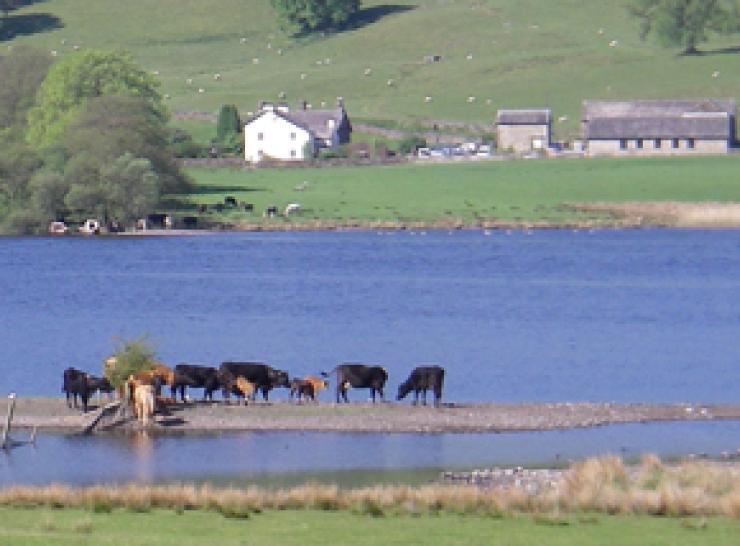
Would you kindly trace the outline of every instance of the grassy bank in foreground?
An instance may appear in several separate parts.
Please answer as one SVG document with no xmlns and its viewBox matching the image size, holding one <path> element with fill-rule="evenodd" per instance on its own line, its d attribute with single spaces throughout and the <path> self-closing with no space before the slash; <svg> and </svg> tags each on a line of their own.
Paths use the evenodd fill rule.
<svg viewBox="0 0 740 546">
<path fill-rule="evenodd" d="M 285 219 L 264 220 L 261 212 L 272 204 L 281 210 L 289 203 L 299 203 L 303 209 L 302 215 L 289 218 L 291 223 L 304 224 L 327 222 L 366 224 L 371 222 L 426 223 L 462 222 L 469 225 L 488 220 L 509 223 L 542 223 L 554 225 L 583 222 L 614 223 L 613 217 L 606 213 L 565 209 L 563 203 L 630 202 L 740 202 L 740 156 L 723 157 L 522 161 L 492 161 L 458 164 L 412 164 L 382 167 L 357 167 L 312 169 L 211 170 L 193 169 L 188 172 L 196 182 L 196 190 L 185 198 L 185 205 L 222 203 L 226 194 L 255 205 L 251 214 L 234 209 L 208 217 L 237 225 L 261 225 L 279 227 L 289 222 Z"/>
<path fill-rule="evenodd" d="M 208 512 L 178 512 L 159 510 L 144 514 L 122 511 L 105 514 L 90 513 L 78 510 L 26 509 L 0 509 L 0 538 L 5 546 L 104 544 L 111 545 L 164 545 L 193 546 L 214 543 L 224 546 L 269 544 L 273 546 L 299 545 L 304 546 L 349 543 L 359 546 L 374 544 L 496 545 L 519 546 L 538 544 L 553 546 L 617 545 L 684 546 L 731 546 L 735 544 L 740 528 L 738 522 L 722 518 L 700 519 L 667 519 L 643 517 L 585 516 L 555 518 L 494 518 L 447 515 L 412 517 L 407 516 L 375 518 L 363 515 L 314 511 L 287 512 L 269 511 L 244 519 L 226 519 Z"/>
</svg>

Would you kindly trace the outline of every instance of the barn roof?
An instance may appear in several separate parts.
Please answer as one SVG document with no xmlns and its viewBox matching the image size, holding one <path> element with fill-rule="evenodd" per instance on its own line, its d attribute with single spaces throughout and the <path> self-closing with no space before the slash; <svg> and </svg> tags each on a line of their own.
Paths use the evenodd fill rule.
<svg viewBox="0 0 740 546">
<path fill-rule="evenodd" d="M 497 112 L 496 125 L 545 125 L 551 123 L 551 111 L 548 109 L 502 109 Z"/>
<path fill-rule="evenodd" d="M 583 120 L 587 121 L 596 118 L 649 118 L 672 117 L 680 116 L 689 113 L 726 113 L 730 116 L 734 116 L 736 111 L 736 104 L 734 100 L 728 99 L 699 99 L 695 100 L 647 100 L 625 101 L 583 101 Z"/>
<path fill-rule="evenodd" d="M 584 139 L 623 139 L 644 138 L 648 139 L 659 138 L 669 139 L 676 138 L 714 139 L 725 140 L 731 138 L 731 125 L 729 116 L 725 112 L 718 115 L 678 117 L 668 118 L 664 117 L 652 118 L 600 118 L 592 119 L 584 125 Z"/>
<path fill-rule="evenodd" d="M 629 101 L 583 101 L 583 111 L 584 139 L 666 138 L 732 139 L 736 105 L 734 100 L 698 99 L 700 100 L 651 100 Z"/>
</svg>

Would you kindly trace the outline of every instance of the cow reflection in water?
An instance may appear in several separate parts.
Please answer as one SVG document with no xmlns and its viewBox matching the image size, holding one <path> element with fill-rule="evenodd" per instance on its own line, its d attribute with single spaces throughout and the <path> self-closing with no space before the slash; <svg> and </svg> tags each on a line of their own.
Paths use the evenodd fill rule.
<svg viewBox="0 0 740 546">
<path fill-rule="evenodd" d="M 399 386 L 397 400 L 401 400 L 412 391 L 415 393 L 414 405 L 418 404 L 419 400 L 419 394 L 422 393 L 423 404 L 426 405 L 427 401 L 426 398 L 427 390 L 432 390 L 435 396 L 434 405 L 438 406 L 442 397 L 442 391 L 445 371 L 442 367 L 434 365 L 435 366 L 422 366 L 414 369 L 407 380 Z"/>
</svg>

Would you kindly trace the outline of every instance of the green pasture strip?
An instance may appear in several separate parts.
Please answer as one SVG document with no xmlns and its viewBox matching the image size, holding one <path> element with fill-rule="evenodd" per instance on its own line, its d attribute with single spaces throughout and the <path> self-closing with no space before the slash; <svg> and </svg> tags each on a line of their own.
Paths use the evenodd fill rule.
<svg viewBox="0 0 740 546">
<path fill-rule="evenodd" d="M 304 511 L 271 511 L 251 515 L 246 519 L 231 519 L 215 513 L 200 511 L 177 512 L 160 510 L 142 514 L 119 510 L 104 514 L 75 510 L 28 509 L 0 509 L 0 540 L 4 546 L 33 546 L 97 544 L 135 546 L 197 546 L 216 543 L 222 546 L 239 545 L 303 546 L 350 543 L 354 545 L 442 545 L 530 546 L 536 543 L 551 546 L 704 546 L 734 546 L 740 531 L 740 522 L 721 518 L 699 519 L 599 516 L 590 515 L 534 518 L 528 517 L 496 518 L 446 514 L 416 517 L 391 515 L 382 517 L 336 512 Z"/>
<path fill-rule="evenodd" d="M 272 204 L 282 209 L 289 203 L 300 203 L 304 210 L 303 215 L 290 218 L 295 222 L 317 220 L 376 220 L 433 221 L 451 217 L 470 221 L 495 218 L 506 221 L 543 221 L 557 223 L 589 218 L 583 214 L 560 208 L 562 203 L 591 202 L 667 201 L 700 202 L 740 202 L 740 155 L 727 157 L 494 161 L 448 164 L 412 164 L 392 166 L 238 170 L 189 169 L 189 173 L 196 182 L 195 192 L 184 197 L 184 203 L 192 208 L 196 203 L 220 203 L 227 194 L 255 205 L 253 214 L 227 210 L 221 218 L 234 222 L 244 221 L 261 222 L 261 211 Z"/>
<path fill-rule="evenodd" d="M 639 38 L 639 22 L 629 16 L 624 3 L 611 0 L 474 0 L 442 2 L 438 0 L 365 0 L 354 30 L 297 39 L 280 32 L 269 0 L 253 0 L 246 9 L 243 0 L 214 0 L 206 3 L 189 0 L 133 0 L 123 3 L 112 0 L 52 0 L 29 3 L 9 16 L 20 29 L 3 44 L 30 43 L 63 57 L 83 48 L 125 49 L 161 80 L 171 109 L 216 112 L 221 104 L 236 104 L 243 114 L 254 109 L 259 100 L 277 100 L 282 93 L 292 105 L 305 98 L 315 107 L 332 106 L 341 95 L 351 116 L 361 119 L 394 120 L 411 126 L 420 121 L 445 120 L 492 123 L 497 107 L 552 107 L 556 119 L 566 116 L 553 127 L 558 138 L 578 135 L 582 99 L 738 97 L 740 73 L 737 69 L 737 36 L 716 37 L 700 47 L 706 54 L 686 57 Z M 439 56 L 439 62 L 424 61 L 430 56 Z M 35 19 L 12 19 L 32 15 Z"/>
</svg>

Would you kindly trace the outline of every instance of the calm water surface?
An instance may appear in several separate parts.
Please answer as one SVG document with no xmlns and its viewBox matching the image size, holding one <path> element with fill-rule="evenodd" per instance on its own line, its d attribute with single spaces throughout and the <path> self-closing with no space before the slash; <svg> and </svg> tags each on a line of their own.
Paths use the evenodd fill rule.
<svg viewBox="0 0 740 546">
<path fill-rule="evenodd" d="M 0 239 L 0 393 L 13 390 L 23 395 L 58 395 L 62 370 L 69 365 L 99 372 L 103 358 L 111 353 L 115 339 L 149 334 L 164 362 L 217 364 L 226 359 L 262 360 L 299 375 L 325 370 L 342 361 L 374 362 L 388 367 L 392 392 L 415 364 L 437 361 L 448 369 L 446 396 L 449 401 L 674 401 L 737 402 L 740 383 L 740 231 L 633 231 L 494 233 L 469 232 L 414 235 L 407 233 L 230 234 L 185 238 L 87 239 Z"/>
<path fill-rule="evenodd" d="M 5 455 L 0 451 L 0 486 L 15 483 L 41 484 L 53 482 L 79 484 L 143 481 L 239 481 L 255 479 L 270 483 L 271 476 L 278 481 L 288 473 L 308 474 L 335 471 L 426 469 L 487 468 L 498 465 L 526 465 L 555 464 L 594 455 L 615 454 L 629 458 L 649 451 L 666 457 L 703 453 L 718 456 L 724 451 L 733 452 L 740 447 L 740 422 L 635 424 L 562 431 L 492 434 L 444 434 L 440 435 L 299 433 L 238 433 L 215 436 L 170 436 L 68 437 L 53 435 L 39 436 L 36 446 L 22 446 Z"/>
<path fill-rule="evenodd" d="M 14 390 L 22 395 L 59 395 L 62 369 L 73 366 L 97 372 L 117 339 L 149 334 L 164 362 L 215 364 L 227 359 L 262 360 L 296 375 L 313 374 L 344 361 L 376 362 L 388 368 L 391 394 L 415 364 L 437 362 L 447 367 L 446 400 L 464 402 L 580 401 L 737 403 L 740 390 L 740 231 L 647 230 L 643 231 L 507 232 L 405 233 L 228 234 L 180 238 L 93 239 L 2 238 L 0 246 L 0 395 Z M 669 455 L 740 448 L 738 423 L 629 425 L 581 431 L 505 435 L 449 435 L 429 436 L 245 434 L 218 437 L 138 439 L 40 437 L 37 448 L 25 447 L 0 458 L 0 483 L 148 479 L 334 469 L 436 467 L 533 462 L 607 452 L 655 451 Z M 366 399 L 365 392 L 352 392 L 354 400 Z"/>
</svg>

